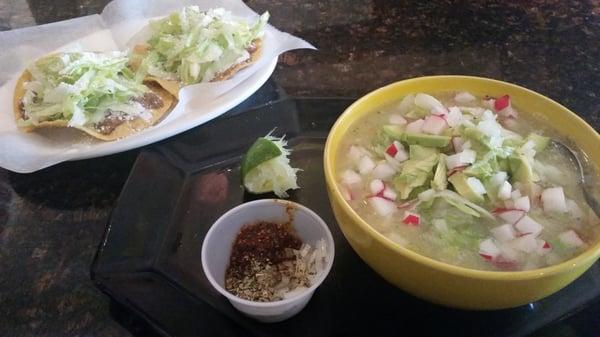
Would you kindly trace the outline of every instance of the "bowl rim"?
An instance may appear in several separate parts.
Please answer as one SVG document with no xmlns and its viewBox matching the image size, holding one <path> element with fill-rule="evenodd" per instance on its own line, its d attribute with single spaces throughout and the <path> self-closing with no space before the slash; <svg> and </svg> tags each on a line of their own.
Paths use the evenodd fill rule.
<svg viewBox="0 0 600 337">
<path fill-rule="evenodd" d="M 341 207 L 361 229 L 365 231 L 378 242 L 390 250 L 429 268 L 460 276 L 485 280 L 500 280 L 519 281 L 535 279 L 544 276 L 549 276 L 564 273 L 579 265 L 592 264 L 600 255 L 600 238 L 583 252 L 578 255 L 560 263 L 542 268 L 522 271 L 491 271 L 468 268 L 450 264 L 426 256 L 404 247 L 390 240 L 367 223 L 343 198 L 339 187 L 334 178 L 333 165 L 334 157 L 332 139 L 341 124 L 352 115 L 356 107 L 385 91 L 391 90 L 395 87 L 412 82 L 443 80 L 472 81 L 478 81 L 483 84 L 493 83 L 512 88 L 514 90 L 524 92 L 539 100 L 555 106 L 564 113 L 584 124 L 588 132 L 594 134 L 596 142 L 600 144 L 600 135 L 584 120 L 566 107 L 555 101 L 530 89 L 514 84 L 498 80 L 483 77 L 460 75 L 434 75 L 405 79 L 391 83 L 367 93 L 348 106 L 338 118 L 330 130 L 324 149 L 324 167 L 326 182 L 331 192 L 330 194 Z"/>
<path fill-rule="evenodd" d="M 246 306 L 260 308 L 270 308 L 282 306 L 297 302 L 318 288 L 326 278 L 331 271 L 335 257 L 335 247 L 333 237 L 327 223 L 317 214 L 307 207 L 299 203 L 288 200 L 270 198 L 268 199 L 260 199 L 242 203 L 230 209 L 216 220 L 211 226 L 204 238 L 201 250 L 201 260 L 203 271 L 210 284 L 222 295 L 229 300 Z M 327 262 L 325 268 L 307 289 L 291 297 L 276 301 L 266 302 L 250 301 L 234 295 L 229 292 L 219 284 L 210 272 L 206 261 L 207 257 L 207 243 L 212 237 L 217 227 L 227 223 L 226 219 L 237 212 L 242 212 L 249 208 L 256 207 L 261 207 L 267 204 L 277 204 L 283 207 L 290 205 L 298 211 L 307 213 L 314 221 L 320 227 L 324 230 L 325 234 L 324 238 L 328 245 L 327 250 L 331 249 L 331 256 L 328 256 Z"/>
</svg>

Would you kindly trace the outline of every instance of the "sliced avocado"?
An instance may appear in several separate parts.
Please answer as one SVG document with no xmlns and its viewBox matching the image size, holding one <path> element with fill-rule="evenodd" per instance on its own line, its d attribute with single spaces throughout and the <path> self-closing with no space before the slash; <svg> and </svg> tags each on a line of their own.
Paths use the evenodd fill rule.
<svg viewBox="0 0 600 337">
<path fill-rule="evenodd" d="M 419 145 L 427 147 L 431 147 L 442 148 L 446 146 L 450 143 L 451 137 L 447 136 L 437 135 L 433 135 L 417 133 L 407 132 L 403 131 L 402 128 L 396 125 L 384 125 L 383 129 L 386 134 L 395 139 L 406 143 L 410 145 Z"/>
<path fill-rule="evenodd" d="M 477 179 L 483 180 L 489 177 L 498 171 L 498 162 L 496 156 L 494 152 L 490 151 L 484 157 L 477 161 L 472 165 L 463 171 L 463 173 L 469 176 L 473 176 L 479 178 Z"/>
<path fill-rule="evenodd" d="M 478 194 L 474 192 L 470 186 L 468 185 L 467 180 L 468 176 L 467 176 L 461 172 L 458 172 L 449 177 L 448 180 L 459 194 L 469 200 L 476 203 L 479 202 L 483 202 L 484 200 L 483 196 Z"/>
<path fill-rule="evenodd" d="M 471 141 L 472 146 L 475 151 L 479 153 L 481 148 L 488 150 L 492 149 L 492 146 L 490 144 L 490 138 L 484 134 L 478 129 L 474 127 L 468 127 L 463 130 L 463 137 Z"/>
<path fill-rule="evenodd" d="M 449 204 L 453 206 L 464 213 L 476 217 L 480 217 L 480 214 L 476 211 L 464 204 L 456 201 L 449 198 L 444 198 L 445 201 Z"/>
<path fill-rule="evenodd" d="M 404 132 L 404 141 L 410 145 L 414 144 L 429 147 L 437 147 L 441 148 L 447 146 L 450 142 L 451 138 L 447 136 L 414 133 Z"/>
<path fill-rule="evenodd" d="M 404 133 L 403 129 L 400 126 L 396 125 L 384 125 L 383 128 L 384 133 L 396 140 L 401 141 L 403 137 Z"/>
<path fill-rule="evenodd" d="M 529 162 L 525 156 L 521 154 L 513 154 L 508 159 L 510 170 L 513 182 L 520 182 L 524 184 L 529 184 L 527 183 L 538 181 L 539 177 L 534 173 L 531 166 Z"/>
<path fill-rule="evenodd" d="M 542 151 L 546 148 L 550 141 L 550 138 L 533 133 L 530 133 L 525 139 L 523 143 L 524 144 L 528 142 L 529 141 L 533 141 L 535 145 L 534 150 L 538 153 Z"/>
<path fill-rule="evenodd" d="M 410 159 L 414 159 L 419 160 L 425 159 L 431 156 L 437 156 L 439 152 L 438 149 L 429 147 L 425 147 L 420 145 L 410 145 L 409 148 L 409 153 Z"/>
<path fill-rule="evenodd" d="M 410 159 L 403 163 L 402 168 L 400 173 L 394 177 L 393 182 L 395 189 L 400 192 L 401 199 L 407 199 L 413 189 L 426 184 L 432 176 L 432 170 L 438 161 L 438 156 L 431 156 L 420 160 Z"/>
<path fill-rule="evenodd" d="M 436 169 L 434 175 L 433 179 L 431 183 L 431 187 L 436 190 L 439 191 L 445 190 L 447 187 L 447 171 L 445 163 L 445 154 L 440 154 Z"/>
</svg>

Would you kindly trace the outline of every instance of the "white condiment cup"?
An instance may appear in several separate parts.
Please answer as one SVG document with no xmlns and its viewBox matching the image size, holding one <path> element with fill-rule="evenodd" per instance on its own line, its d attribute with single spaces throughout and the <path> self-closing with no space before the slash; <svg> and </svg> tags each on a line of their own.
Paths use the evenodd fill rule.
<svg viewBox="0 0 600 337">
<path fill-rule="evenodd" d="M 316 213 L 301 205 L 290 201 L 274 199 L 263 199 L 242 204 L 230 210 L 219 218 L 208 231 L 203 243 L 201 257 L 204 272 L 211 285 L 220 293 L 227 298 L 234 307 L 246 315 L 262 322 L 278 322 L 290 318 L 302 310 L 309 301 L 317 287 L 323 282 L 332 267 L 334 256 L 334 244 L 332 236 L 326 224 Z M 242 226 L 263 221 L 277 223 L 286 223 L 290 220 L 301 240 L 314 248 L 320 239 L 324 239 L 326 246 L 327 255 L 324 269 L 313 278 L 311 286 L 300 292 L 282 300 L 270 302 L 259 302 L 242 299 L 228 292 L 224 287 L 225 273 L 228 266 L 233 243 Z"/>
</svg>

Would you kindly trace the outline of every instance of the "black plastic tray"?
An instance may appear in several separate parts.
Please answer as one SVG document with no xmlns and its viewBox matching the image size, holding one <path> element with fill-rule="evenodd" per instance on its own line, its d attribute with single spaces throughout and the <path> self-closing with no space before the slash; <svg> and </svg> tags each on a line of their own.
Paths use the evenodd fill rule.
<svg viewBox="0 0 600 337">
<path fill-rule="evenodd" d="M 101 290 L 160 334 L 166 336 L 400 336 L 405 335 L 520 336 L 544 332 L 540 335 L 564 335 L 563 326 L 556 329 L 546 327 L 579 311 L 585 312 L 575 317 L 587 317 L 574 328 L 567 326 L 569 335 L 596 336 L 599 332 L 596 312 L 600 296 L 600 264 L 596 263 L 591 269 L 571 285 L 549 298 L 514 309 L 485 312 L 455 310 L 431 304 L 416 298 L 388 284 L 367 266 L 354 252 L 343 237 L 329 207 L 322 167 L 322 153 L 327 133 L 337 117 L 352 101 L 347 99 L 282 99 L 242 113 L 226 116 L 141 152 L 119 199 L 92 267 L 92 279 Z M 239 162 L 245 150 L 259 136 L 264 135 L 275 127 L 277 136 L 285 133 L 293 149 L 292 165 L 303 169 L 299 176 L 300 190 L 292 192 L 290 199 L 301 203 L 317 212 L 330 226 L 336 245 L 336 257 L 332 270 L 307 307 L 297 316 L 285 322 L 273 324 L 258 323 L 241 315 L 211 287 L 203 273 L 200 260 L 202 240 L 208 229 L 219 216 L 234 206 L 249 200 L 273 195 L 256 196 L 245 194 L 239 183 Z"/>
</svg>

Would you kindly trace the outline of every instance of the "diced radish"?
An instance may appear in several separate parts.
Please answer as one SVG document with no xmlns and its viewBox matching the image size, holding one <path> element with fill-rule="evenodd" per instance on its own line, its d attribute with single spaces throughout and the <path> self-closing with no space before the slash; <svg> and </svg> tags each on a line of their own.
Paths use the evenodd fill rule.
<svg viewBox="0 0 600 337">
<path fill-rule="evenodd" d="M 509 95 L 505 95 L 496 99 L 494 103 L 494 108 L 497 112 L 498 111 L 502 110 L 510 105 L 510 99 Z"/>
<path fill-rule="evenodd" d="M 544 211 L 553 211 L 565 213 L 567 210 L 565 198 L 564 192 L 562 187 L 554 187 L 552 188 L 548 188 L 542 191 L 541 195 L 541 199 Z"/>
<path fill-rule="evenodd" d="M 426 117 L 424 122 L 422 126 L 422 132 L 435 135 L 439 135 L 447 126 L 446 120 L 442 117 L 435 115 L 431 115 L 427 117 Z"/>
<path fill-rule="evenodd" d="M 473 101 L 477 98 L 468 92 L 459 92 L 454 96 L 454 100 L 458 103 L 465 104 L 463 103 L 468 103 Z"/>
<path fill-rule="evenodd" d="M 544 255 L 550 252 L 551 251 L 551 247 L 549 243 L 544 240 L 540 239 L 537 239 L 537 247 L 536 252 L 540 255 Z"/>
<path fill-rule="evenodd" d="M 385 198 L 391 201 L 395 201 L 397 197 L 397 193 L 392 189 L 390 187 L 386 186 L 381 195 Z"/>
<path fill-rule="evenodd" d="M 366 153 L 366 150 L 360 146 L 352 145 L 349 147 L 348 155 L 349 159 L 355 162 L 358 162 L 362 156 Z"/>
<path fill-rule="evenodd" d="M 515 224 L 515 228 L 519 231 L 520 234 L 530 234 L 534 236 L 534 237 L 538 235 L 543 230 L 543 226 L 534 220 L 530 217 L 526 215 L 525 215 Z"/>
<path fill-rule="evenodd" d="M 463 117 L 462 113 L 458 107 L 451 107 L 447 110 L 449 111 L 447 115 L 446 116 L 446 121 L 449 127 L 454 127 L 458 125 L 462 122 L 463 118 Z"/>
<path fill-rule="evenodd" d="M 507 119 L 511 119 L 513 120 L 517 118 L 518 117 L 518 113 L 517 112 L 513 107 L 509 106 L 499 111 L 498 110 L 498 115 L 502 117 L 506 120 Z"/>
<path fill-rule="evenodd" d="M 464 139 L 462 137 L 454 136 L 456 137 L 452 137 L 451 142 L 452 140 L 452 144 L 455 153 L 461 152 L 463 149 L 462 147 L 464 143 Z"/>
<path fill-rule="evenodd" d="M 417 214 L 411 212 L 405 211 L 404 214 L 402 222 L 405 224 L 409 225 L 418 226 L 420 223 L 420 216 Z"/>
<path fill-rule="evenodd" d="M 568 230 L 558 235 L 559 240 L 564 244 L 570 247 L 580 247 L 584 245 L 583 241 L 575 231 L 571 230 Z"/>
<path fill-rule="evenodd" d="M 497 171 L 490 179 L 490 183 L 491 181 L 492 186 L 498 186 L 504 183 L 507 179 L 507 173 L 503 171 Z"/>
<path fill-rule="evenodd" d="M 511 195 L 511 191 L 512 187 L 510 183 L 508 181 L 504 181 L 500 186 L 499 190 L 498 191 L 498 198 L 502 200 L 505 200 L 510 199 Z"/>
<path fill-rule="evenodd" d="M 464 170 L 470 166 L 468 165 L 461 165 L 463 166 L 459 166 L 455 167 L 447 172 L 447 176 L 448 178 L 455 174 L 455 173 L 460 172 Z"/>
<path fill-rule="evenodd" d="M 483 100 L 482 101 L 482 105 L 490 109 L 494 108 L 495 103 L 495 99 L 493 98 L 487 98 Z"/>
<path fill-rule="evenodd" d="M 514 201 L 515 200 L 521 197 L 521 194 L 519 189 L 515 189 L 515 190 L 511 192 L 511 197 Z"/>
<path fill-rule="evenodd" d="M 349 201 L 353 200 L 352 194 L 350 190 L 350 189 L 345 186 L 340 186 L 340 188 L 342 195 L 344 199 L 344 200 Z"/>
<path fill-rule="evenodd" d="M 375 167 L 372 172 L 373 177 L 384 180 L 386 180 L 392 177 L 396 172 L 396 171 L 390 164 L 385 161 L 383 161 L 378 163 Z"/>
<path fill-rule="evenodd" d="M 385 188 L 385 186 L 382 180 L 378 179 L 373 179 L 369 184 L 369 188 L 372 195 L 377 195 L 383 192 Z"/>
<path fill-rule="evenodd" d="M 501 126 L 494 120 L 485 120 L 478 123 L 476 128 L 480 131 L 487 136 L 492 137 L 497 137 L 501 136 Z"/>
<path fill-rule="evenodd" d="M 494 243 L 492 239 L 487 239 L 483 241 L 482 241 L 479 246 L 479 254 L 486 259 L 491 260 L 492 260 L 497 257 L 500 253 L 500 251 L 496 244 Z"/>
<path fill-rule="evenodd" d="M 495 212 L 498 217 L 507 222 L 513 224 L 515 224 L 525 216 L 525 212 L 520 210 L 516 210 L 512 209 L 513 210 L 503 210 L 500 212 Z"/>
<path fill-rule="evenodd" d="M 389 116 L 389 123 L 391 124 L 398 125 L 402 126 L 407 124 L 407 120 L 401 115 L 397 114 L 393 114 Z"/>
<path fill-rule="evenodd" d="M 479 195 L 482 195 L 487 193 L 487 192 L 484 186 L 480 180 L 475 177 L 469 177 L 466 182 L 469 187 L 470 187 L 472 191 Z"/>
<path fill-rule="evenodd" d="M 414 94 L 409 94 L 404 97 L 398 106 L 398 112 L 403 115 L 406 115 L 412 108 L 414 104 L 415 98 Z"/>
<path fill-rule="evenodd" d="M 518 124 L 515 118 L 509 117 L 510 118 L 505 118 L 501 120 L 501 123 L 505 129 L 514 130 L 517 126 Z"/>
<path fill-rule="evenodd" d="M 390 156 L 386 153 L 384 153 L 384 157 L 387 163 L 397 171 L 400 167 L 400 162 L 398 161 L 394 158 Z"/>
<path fill-rule="evenodd" d="M 396 205 L 391 201 L 381 197 L 375 196 L 367 198 L 367 203 L 374 209 L 377 214 L 384 217 L 389 215 L 393 213 L 396 209 Z"/>
<path fill-rule="evenodd" d="M 422 93 L 418 93 L 415 97 L 414 103 L 419 107 L 428 111 L 435 110 L 433 109 L 439 110 L 444 108 L 441 102 L 432 96 Z"/>
<path fill-rule="evenodd" d="M 466 149 L 458 153 L 446 157 L 446 164 L 448 171 L 456 167 L 468 164 L 475 162 L 476 156 L 476 152 L 470 149 Z"/>
<path fill-rule="evenodd" d="M 422 119 L 418 119 L 408 124 L 407 125 L 405 130 L 406 132 L 417 133 L 421 133 L 423 124 L 424 124 L 424 120 Z"/>
<path fill-rule="evenodd" d="M 433 199 L 435 195 L 435 191 L 432 189 L 428 189 L 418 194 L 418 199 L 425 202 Z"/>
<path fill-rule="evenodd" d="M 522 252 L 529 253 L 533 252 L 537 250 L 538 244 L 534 235 L 530 234 L 528 235 L 521 236 L 517 238 L 516 238 L 510 242 L 510 245 L 515 249 Z"/>
<path fill-rule="evenodd" d="M 396 150 L 396 153 L 393 155 L 390 154 L 393 158 L 399 162 L 403 162 L 409 158 L 409 156 L 407 152 L 399 141 L 394 141 L 392 144 Z"/>
<path fill-rule="evenodd" d="M 515 238 L 516 236 L 516 232 L 513 227 L 512 224 L 503 224 L 503 225 L 490 229 L 490 231 L 494 237 L 496 239 L 501 242 L 506 242 L 511 240 Z"/>
<path fill-rule="evenodd" d="M 530 208 L 530 200 L 528 196 L 523 196 L 514 200 L 514 208 L 525 211 L 525 212 L 529 212 Z"/>
<path fill-rule="evenodd" d="M 506 199 L 508 200 L 504 200 L 504 207 L 507 209 L 515 209 L 514 205 L 514 201 L 511 199 Z"/>
<path fill-rule="evenodd" d="M 345 185 L 350 186 L 361 183 L 362 182 L 362 178 L 359 174 L 354 171 L 350 169 L 348 169 L 344 171 L 340 174 L 341 182 Z"/>
<path fill-rule="evenodd" d="M 375 167 L 376 165 L 372 159 L 368 156 L 364 155 L 360 160 L 358 164 L 358 169 L 360 174 L 367 174 L 371 172 Z"/>
<path fill-rule="evenodd" d="M 394 143 L 391 143 L 387 148 L 385 152 L 389 155 L 393 157 L 398 153 L 398 149 Z"/>
<path fill-rule="evenodd" d="M 572 218 L 579 219 L 583 218 L 584 213 L 574 200 L 568 199 L 566 201 L 566 207 Z"/>
</svg>

